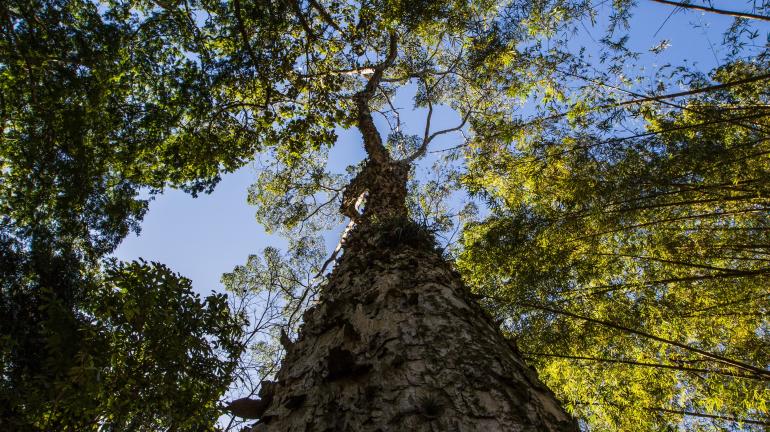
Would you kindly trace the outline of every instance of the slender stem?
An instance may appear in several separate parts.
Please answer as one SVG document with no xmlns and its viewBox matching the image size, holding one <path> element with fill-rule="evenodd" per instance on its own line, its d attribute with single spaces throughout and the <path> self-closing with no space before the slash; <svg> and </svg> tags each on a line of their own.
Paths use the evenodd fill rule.
<svg viewBox="0 0 770 432">
<path fill-rule="evenodd" d="M 428 112 L 426 120 L 423 141 L 423 146 L 427 145 L 429 140 L 430 132 L 430 127 L 433 111 L 433 105 L 431 101 L 429 95 L 428 100 Z"/>
<path fill-rule="evenodd" d="M 467 122 L 471 114 L 472 110 L 470 108 L 463 117 L 461 122 L 458 126 L 438 131 L 428 135 L 430 122 L 430 114 L 432 114 L 432 106 L 429 102 L 429 115 L 426 124 L 425 136 L 421 145 L 414 153 L 404 160 L 411 163 L 426 153 L 429 143 L 436 137 L 440 135 L 461 130 Z"/>
<path fill-rule="evenodd" d="M 766 73 L 739 80 L 724 83 L 685 91 L 655 96 L 648 96 L 637 99 L 625 101 L 612 105 L 614 107 L 641 103 L 651 101 L 661 101 L 661 100 L 693 95 L 711 91 L 720 90 L 736 86 L 770 79 L 770 73 Z"/>
<path fill-rule="evenodd" d="M 595 403 L 576 401 L 568 401 L 571 403 L 577 405 L 600 405 L 604 404 L 618 408 L 637 408 L 648 411 L 658 412 L 688 416 L 721 420 L 742 423 L 759 425 L 770 426 L 770 423 L 764 421 L 749 419 L 744 419 L 733 416 L 727 416 L 682 410 L 676 410 L 659 407 L 635 407 L 631 405 L 618 404 L 605 401 L 602 403 Z"/>
<path fill-rule="evenodd" d="M 700 127 L 749 119 L 757 119 L 767 117 L 765 114 L 754 114 L 750 115 L 727 119 L 723 119 L 708 121 L 696 124 L 678 126 L 666 129 L 642 133 L 634 135 L 615 138 L 610 138 L 606 140 L 594 142 L 590 144 L 579 144 L 567 149 L 529 159 L 525 159 L 511 165 L 513 167 L 535 162 L 543 162 L 548 158 L 554 158 L 564 156 L 576 151 L 585 150 L 608 144 L 612 144 L 629 140 L 654 136 L 676 131 L 695 129 Z M 753 141 L 752 144 L 758 144 L 770 140 L 770 138 L 765 138 Z M 764 152 L 753 156 L 760 156 L 768 152 Z M 483 156 L 483 153 L 479 153 L 478 156 Z"/>
<path fill-rule="evenodd" d="M 678 2 L 666 0 L 651 0 L 651 1 L 664 4 L 683 8 L 703 11 L 718 14 L 731 16 L 741 18 L 761 20 L 766 21 L 770 21 L 770 17 L 762 15 L 727 10 L 710 7 L 695 5 L 687 3 Z"/>
<path fill-rule="evenodd" d="M 695 353 L 703 357 L 744 370 L 751 372 L 759 376 L 770 377 L 770 371 L 713 353 L 693 347 L 689 345 L 670 340 L 641 331 L 633 329 L 608 321 L 600 320 L 576 314 L 568 311 L 557 309 L 544 305 L 525 302 L 517 302 L 516 304 L 520 306 L 554 313 L 598 324 L 628 333 L 634 334 L 669 345 L 678 347 Z"/>
<path fill-rule="evenodd" d="M 765 379 L 752 374 L 745 374 L 743 373 L 701 368 L 695 368 L 657 363 L 640 362 L 628 360 L 579 356 L 545 353 L 522 352 L 524 358 L 533 357 L 549 357 L 590 361 L 605 363 L 614 363 L 627 364 L 635 366 L 639 366 L 659 368 L 677 370 L 686 372 L 703 373 L 710 373 L 734 377 L 762 380 L 764 381 Z"/>
<path fill-rule="evenodd" d="M 658 95 L 645 96 L 635 92 L 609 85 L 604 82 L 592 79 L 576 74 L 559 70 L 560 73 L 599 85 L 616 89 L 637 97 L 638 98 L 609 104 L 601 105 L 590 108 L 591 111 L 600 110 L 650 102 L 656 102 L 665 103 L 665 100 L 688 96 L 714 91 L 726 89 L 732 87 L 770 79 L 770 73 L 762 74 L 744 79 L 699 88 L 681 92 Z M 545 117 L 536 118 L 528 121 L 520 126 L 527 126 L 545 120 L 553 120 L 567 116 L 568 112 L 562 112 Z"/>
</svg>

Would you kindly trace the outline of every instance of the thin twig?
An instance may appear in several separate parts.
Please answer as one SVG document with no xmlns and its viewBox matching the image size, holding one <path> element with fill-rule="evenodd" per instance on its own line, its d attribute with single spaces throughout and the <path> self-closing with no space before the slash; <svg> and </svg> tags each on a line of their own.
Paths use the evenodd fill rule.
<svg viewBox="0 0 770 432">
<path fill-rule="evenodd" d="M 714 8 L 712 7 L 701 6 L 688 3 L 665 0 L 651 0 L 651 1 L 668 5 L 689 9 L 693 9 L 712 13 L 731 16 L 739 18 L 753 19 L 766 21 L 770 21 L 770 17 L 762 15 L 728 10 Z"/>
</svg>

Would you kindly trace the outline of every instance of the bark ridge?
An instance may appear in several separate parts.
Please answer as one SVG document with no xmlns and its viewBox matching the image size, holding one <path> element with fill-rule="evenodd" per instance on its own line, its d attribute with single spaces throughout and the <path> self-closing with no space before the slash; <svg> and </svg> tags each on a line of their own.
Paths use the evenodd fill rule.
<svg viewBox="0 0 770 432">
<path fill-rule="evenodd" d="M 563 410 L 552 394 L 520 358 L 483 311 L 470 297 L 459 276 L 433 247 L 432 237 L 410 222 L 400 221 L 396 223 L 371 223 L 356 227 L 345 247 L 345 253 L 333 272 L 318 304 L 306 312 L 299 338 L 289 346 L 276 382 L 267 384 L 268 391 L 259 396 L 268 401 L 254 432 L 285 431 L 578 431 L 577 424 Z"/>
</svg>

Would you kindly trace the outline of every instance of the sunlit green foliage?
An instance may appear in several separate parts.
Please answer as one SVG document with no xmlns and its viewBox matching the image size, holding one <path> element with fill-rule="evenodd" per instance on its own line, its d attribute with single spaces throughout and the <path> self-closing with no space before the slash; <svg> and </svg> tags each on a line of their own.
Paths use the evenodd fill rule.
<svg viewBox="0 0 770 432">
<path fill-rule="evenodd" d="M 668 430 L 682 424 L 689 430 L 720 430 L 742 424 L 746 429 L 759 430 L 769 423 L 770 374 L 735 366 L 665 342 L 574 316 L 609 322 L 718 355 L 761 370 L 770 362 L 768 268 L 770 172 L 768 138 L 768 80 L 703 93 L 674 107 L 649 102 L 630 113 L 644 118 L 646 131 L 633 136 L 606 138 L 585 128 L 551 129 L 553 135 L 523 135 L 511 146 L 489 140 L 472 152 L 465 182 L 473 189 L 485 194 L 496 210 L 491 218 L 464 231 L 465 251 L 459 263 L 470 285 L 486 300 L 549 386 L 594 430 Z M 718 83 L 728 83 L 760 75 L 768 69 L 766 64 L 736 62 L 714 71 L 711 78 Z M 708 85 L 699 80 L 694 87 Z"/>
<path fill-rule="evenodd" d="M 554 30 L 566 26 L 569 19 L 587 12 L 585 2 L 512 2 L 428 1 L 421 2 L 381 1 L 361 3 L 335 1 L 322 2 L 258 2 L 254 5 L 242 3 L 243 16 L 258 4 L 272 12 L 285 26 L 279 32 L 282 37 L 268 40 L 255 36 L 272 24 L 254 21 L 244 24 L 256 57 L 260 59 L 280 54 L 283 69 L 266 69 L 263 73 L 271 75 L 264 83 L 276 98 L 266 101 L 265 110 L 277 134 L 265 135 L 264 143 L 271 148 L 270 169 L 261 174 L 250 195 L 250 202 L 258 207 L 258 218 L 276 230 L 306 225 L 315 228 L 316 223 L 308 223 L 309 216 L 322 215 L 333 216 L 340 203 L 343 178 L 357 170 L 353 160 L 348 173 L 328 173 L 326 148 L 335 143 L 335 128 L 356 127 L 357 113 L 353 95 L 362 90 L 375 69 L 387 61 L 391 48 L 395 51 L 369 103 L 369 109 L 386 120 L 390 129 L 381 131 L 393 156 L 403 159 L 425 155 L 420 147 L 440 135 L 475 125 L 488 127 L 526 99 L 540 85 L 555 86 L 552 67 L 563 60 L 560 48 L 565 42 L 564 34 L 554 35 Z M 449 131 L 426 128 L 424 136 L 406 133 L 392 100 L 400 90 L 408 87 L 414 91 L 413 108 L 430 110 L 441 105 L 454 109 L 460 116 L 457 127 Z"/>
<path fill-rule="evenodd" d="M 458 157 L 466 157 L 462 186 L 487 203 L 492 216 L 464 231 L 465 251 L 458 263 L 469 283 L 516 338 L 528 358 L 585 424 L 596 430 L 709 429 L 768 421 L 767 376 L 757 372 L 768 365 L 768 204 L 767 81 L 759 80 L 692 95 L 684 102 L 663 101 L 627 91 L 639 82 L 625 74 L 639 54 L 629 49 L 628 25 L 633 2 L 617 0 L 596 61 L 570 45 L 575 28 L 596 18 L 597 10 L 586 1 L 231 0 L 149 1 L 32 0 L 0 4 L 0 311 L 1 371 L 0 418 L 14 429 L 209 429 L 241 343 L 254 347 L 254 361 L 241 361 L 237 373 L 247 391 L 253 391 L 276 363 L 284 325 L 292 334 L 329 264 L 318 241 L 305 236 L 339 221 L 336 211 L 345 185 L 363 166 L 351 160 L 347 173 L 330 173 L 326 161 L 339 129 L 357 126 L 356 98 L 379 68 L 382 74 L 367 104 L 371 113 L 383 116 L 391 130 L 381 132 L 393 157 L 413 162 L 425 156 L 431 140 L 456 131 L 463 137 L 435 180 L 412 182 L 409 206 L 414 218 L 437 231 L 451 231 L 454 216 L 466 221 L 474 206 L 453 212 L 446 204 L 456 190 Z M 240 335 L 221 296 L 202 301 L 190 293 L 189 282 L 159 265 L 106 263 L 102 261 L 143 218 L 149 198 L 170 186 L 195 194 L 210 191 L 221 177 L 253 159 L 260 150 L 268 159 L 249 196 L 260 221 L 272 230 L 295 237 L 288 258 L 271 249 L 224 277 L 225 286 L 236 295 L 236 311 L 251 316 L 246 335 Z M 683 68 L 660 67 L 659 92 L 674 80 L 696 88 L 767 74 L 767 47 L 747 57 L 744 48 L 759 43 L 759 33 L 740 18 L 724 34 L 730 60 L 707 78 Z M 401 88 L 414 93 L 412 108 L 431 114 L 440 107 L 452 109 L 459 120 L 451 129 L 406 130 L 392 102 Z M 256 299 L 268 306 L 263 315 L 253 315 Z M 649 51 L 665 51 L 663 41 Z"/>
</svg>

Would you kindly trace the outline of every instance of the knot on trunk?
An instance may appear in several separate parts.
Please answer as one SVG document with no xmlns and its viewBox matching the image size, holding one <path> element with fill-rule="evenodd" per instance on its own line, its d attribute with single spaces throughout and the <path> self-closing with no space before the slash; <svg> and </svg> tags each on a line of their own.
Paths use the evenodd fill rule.
<svg viewBox="0 0 770 432">
<path fill-rule="evenodd" d="M 363 168 L 349 184 L 343 193 L 341 212 L 357 224 L 377 219 L 381 220 L 393 218 L 407 218 L 406 202 L 407 190 L 407 183 L 410 167 L 408 163 L 390 160 L 380 163 L 370 159 Z M 358 207 L 365 196 L 365 208 L 363 213 L 359 212 Z"/>
</svg>

